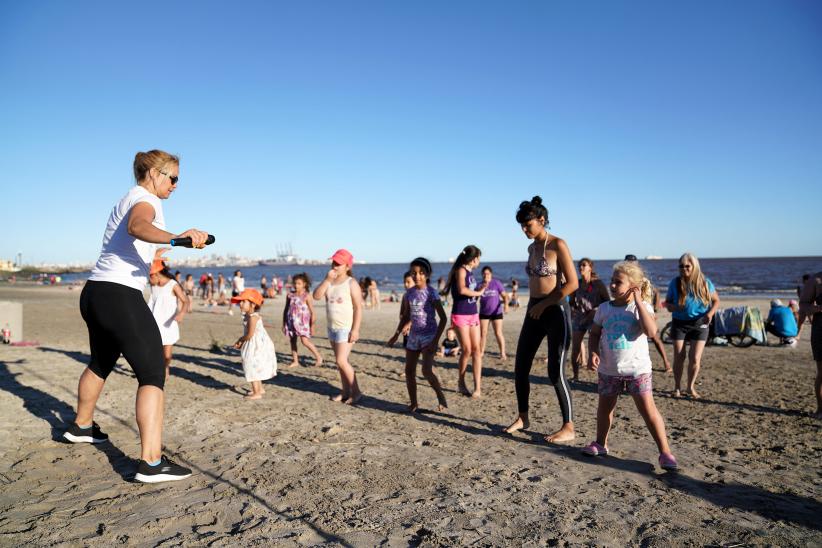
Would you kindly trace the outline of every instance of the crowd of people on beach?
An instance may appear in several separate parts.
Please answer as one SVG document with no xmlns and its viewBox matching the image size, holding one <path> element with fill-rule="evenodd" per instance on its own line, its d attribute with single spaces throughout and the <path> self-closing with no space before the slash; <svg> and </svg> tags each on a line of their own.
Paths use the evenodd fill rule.
<svg viewBox="0 0 822 548">
<path fill-rule="evenodd" d="M 607 455 L 609 434 L 619 396 L 629 394 L 658 448 L 660 467 L 670 471 L 680 467 L 669 446 L 664 421 L 654 402 L 649 340 L 653 341 L 673 379 L 673 396 L 700 399 L 696 384 L 711 322 L 721 304 L 716 289 L 692 253 L 684 253 L 678 261 L 679 274 L 670 281 L 663 302 L 633 254 L 614 266 L 608 283 L 598 278 L 592 261 L 585 257 L 575 264 L 567 241 L 550 232 L 548 213 L 539 195 L 520 203 L 514 218 L 529 241 L 524 267 L 529 295 L 514 358 L 516 417 L 503 431 L 509 435 L 529 427 L 530 374 L 540 346 L 547 340 L 547 372 L 555 391 L 561 417 L 561 427 L 544 437 L 547 442 L 570 442 L 576 438 L 571 390 L 563 368 L 570 349 L 574 382 L 582 365 L 597 375 L 598 408 L 596 438 L 580 449 L 589 456 Z M 81 294 L 80 309 L 89 331 L 91 358 L 79 381 L 77 416 L 63 436 L 69 441 L 99 443 L 108 439 L 92 418 L 106 379 L 122 353 L 138 380 L 136 407 L 142 452 L 135 479 L 144 483 L 186 479 L 192 472 L 162 455 L 163 396 L 174 344 L 179 338 L 179 324 L 191 309 L 195 289 L 192 275 L 172 274 L 163 260 L 164 247 L 173 239 L 189 238 L 191 247 L 204 248 L 209 234 L 195 228 L 176 234 L 167 231 L 161 201 L 170 197 L 177 185 L 180 160 L 165 151 L 138 152 L 134 162 L 135 186 L 114 206 L 105 229 L 102 252 Z M 489 329 L 495 334 L 502 362 L 508 358 L 502 327 L 506 312 L 520 303 L 518 283 L 508 292 L 487 265 L 478 272 L 482 251 L 469 244 L 461 250 L 446 277 L 439 278 L 435 289 L 431 263 L 424 257 L 413 258 L 406 273 L 397 326 L 385 345 L 394 346 L 401 338 L 405 354 L 404 376 L 409 397 L 408 412 L 418 412 L 421 406 L 417 388 L 417 364 L 422 360 L 422 375 L 434 391 L 440 412 L 449 406 L 435 368 L 435 358 L 454 356 L 458 361 L 457 392 L 474 400 L 482 398 L 482 369 Z M 313 341 L 316 321 L 313 300 L 326 302 L 327 333 L 340 379 L 340 390 L 331 400 L 356 405 L 364 396 L 350 357 L 361 334 L 364 308 L 380 308 L 380 292 L 374 279 L 357 280 L 353 274 L 354 256 L 341 248 L 333 253 L 329 270 L 314 290 L 308 274 L 262 281 L 260 290 L 246 287 L 241 271 L 236 271 L 230 281 L 205 275 L 199 286 L 199 297 L 210 304 L 238 305 L 243 317 L 243 332 L 233 345 L 240 351 L 245 379 L 251 384 L 247 399 L 258 400 L 265 394 L 264 382 L 277 375 L 276 351 L 259 312 L 266 298 L 273 299 L 286 290 L 282 330 L 289 339 L 293 366 L 299 365 L 299 344 L 303 344 L 319 366 L 324 360 Z M 778 335 L 789 345 L 796 338 L 805 318 L 813 317 L 811 341 L 817 368 L 817 416 L 822 410 L 822 272 L 809 277 L 801 289 L 798 306 L 791 308 L 774 303 L 769 328 L 784 334 L 792 318 L 796 326 L 796 334 Z M 662 305 L 672 314 L 673 364 L 669 362 L 659 339 L 655 314 Z M 148 282 L 152 293 L 147 306 L 142 291 Z"/>
</svg>

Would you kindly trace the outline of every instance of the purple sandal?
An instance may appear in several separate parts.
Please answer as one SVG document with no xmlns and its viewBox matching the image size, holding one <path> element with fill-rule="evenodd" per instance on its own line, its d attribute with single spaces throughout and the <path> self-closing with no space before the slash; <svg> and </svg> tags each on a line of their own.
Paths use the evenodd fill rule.
<svg viewBox="0 0 822 548">
<path fill-rule="evenodd" d="M 662 469 L 670 471 L 675 471 L 679 469 L 677 461 L 673 454 L 669 453 L 661 453 L 659 457 L 659 463 Z"/>
<path fill-rule="evenodd" d="M 608 454 L 608 449 L 595 441 L 593 441 L 582 449 L 582 453 L 589 456 L 604 456 Z"/>
</svg>

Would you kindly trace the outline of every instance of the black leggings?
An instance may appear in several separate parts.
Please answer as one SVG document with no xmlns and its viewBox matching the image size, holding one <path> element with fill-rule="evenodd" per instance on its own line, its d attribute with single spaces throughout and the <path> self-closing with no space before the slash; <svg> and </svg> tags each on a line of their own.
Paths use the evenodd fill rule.
<svg viewBox="0 0 822 548">
<path fill-rule="evenodd" d="M 569 322 L 570 314 L 567 303 L 563 300 L 562 304 L 553 305 L 546 308 L 539 319 L 533 319 L 527 312 L 518 341 L 515 364 L 515 383 L 519 413 L 528 412 L 530 387 L 529 376 L 534 358 L 544 338 L 548 339 L 548 374 L 551 382 L 554 386 L 562 413 L 563 423 L 571 422 L 573 419 L 571 394 L 564 376 L 564 365 L 566 353 L 570 344 L 571 327 Z M 528 310 L 544 299 L 542 298 L 529 298 Z"/>
<path fill-rule="evenodd" d="M 80 312 L 88 327 L 91 357 L 88 367 L 98 377 L 106 380 L 122 353 L 137 377 L 139 386 L 150 385 L 163 389 L 165 380 L 165 370 L 162 341 L 158 326 L 140 291 L 117 283 L 88 280 L 80 296 Z"/>
</svg>

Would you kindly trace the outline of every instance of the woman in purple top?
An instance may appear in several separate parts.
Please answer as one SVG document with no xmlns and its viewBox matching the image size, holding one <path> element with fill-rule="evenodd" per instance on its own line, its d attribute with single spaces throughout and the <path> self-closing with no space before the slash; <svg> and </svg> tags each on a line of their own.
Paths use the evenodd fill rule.
<svg viewBox="0 0 822 548">
<path fill-rule="evenodd" d="M 456 331 L 462 351 L 459 358 L 459 381 L 458 385 L 460 393 L 476 398 L 481 397 L 481 383 L 482 355 L 480 349 L 480 323 L 477 305 L 478 298 L 484 293 L 484 283 L 478 287 L 473 276 L 472 270 L 478 266 L 480 260 L 481 252 L 476 246 L 468 245 L 460 252 L 449 273 L 446 285 L 452 296 L 452 325 Z M 465 377 L 469 359 L 472 359 L 472 369 L 474 380 L 474 389 L 473 393 L 469 391 L 465 383 Z"/>
<path fill-rule="evenodd" d="M 500 351 L 500 359 L 503 361 L 507 360 L 503 330 L 503 315 L 508 312 L 508 302 L 509 298 L 502 283 L 493 277 L 493 270 L 489 265 L 482 268 L 482 275 L 485 286 L 483 294 L 480 298 L 480 353 L 484 355 L 485 351 L 489 324 L 493 327 L 494 332 Z"/>
</svg>

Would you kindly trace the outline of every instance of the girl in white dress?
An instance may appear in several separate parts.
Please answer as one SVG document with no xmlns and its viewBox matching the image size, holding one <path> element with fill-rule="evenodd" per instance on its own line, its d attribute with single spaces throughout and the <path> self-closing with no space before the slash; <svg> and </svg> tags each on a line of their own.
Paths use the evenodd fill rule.
<svg viewBox="0 0 822 548">
<path fill-rule="evenodd" d="M 251 393 L 245 396 L 246 399 L 253 400 L 260 399 L 265 392 L 261 382 L 277 375 L 277 363 L 275 347 L 264 327 L 262 317 L 259 312 L 263 302 L 263 296 L 255 289 L 245 289 L 237 297 L 232 297 L 231 302 L 240 304 L 240 309 L 243 313 L 244 335 L 237 340 L 234 347 L 241 350 L 242 363 L 246 380 L 251 383 Z"/>
<path fill-rule="evenodd" d="M 188 303 L 186 295 L 165 263 L 160 259 L 155 259 L 151 266 L 149 279 L 151 287 L 151 293 L 148 305 L 158 326 L 162 339 L 166 376 L 166 380 L 169 377 L 173 346 L 180 338 L 179 324 L 185 315 Z M 158 250 L 158 255 L 162 253 L 164 249 Z"/>
</svg>

